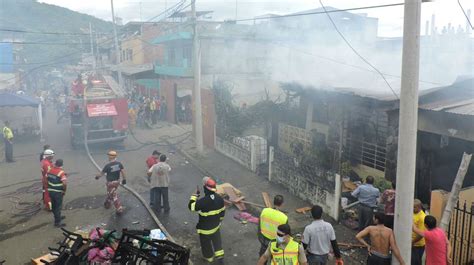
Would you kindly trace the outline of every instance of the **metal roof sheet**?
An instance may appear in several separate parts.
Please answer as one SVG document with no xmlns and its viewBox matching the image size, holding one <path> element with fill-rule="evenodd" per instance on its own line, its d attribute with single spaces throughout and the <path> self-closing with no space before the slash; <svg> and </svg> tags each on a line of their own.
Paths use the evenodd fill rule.
<svg viewBox="0 0 474 265">
<path fill-rule="evenodd" d="M 474 115 L 474 99 L 465 99 L 461 100 L 450 100 L 438 102 L 429 103 L 429 104 L 420 105 L 420 108 L 423 109 L 434 111 L 441 111 L 455 114 L 466 115 Z"/>
</svg>

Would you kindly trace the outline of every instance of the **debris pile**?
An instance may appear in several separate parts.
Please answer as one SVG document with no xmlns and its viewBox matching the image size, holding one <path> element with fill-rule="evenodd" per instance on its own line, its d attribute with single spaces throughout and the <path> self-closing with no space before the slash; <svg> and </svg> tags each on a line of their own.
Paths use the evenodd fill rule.
<svg viewBox="0 0 474 265">
<path fill-rule="evenodd" d="M 70 232 L 62 228 L 64 239 L 60 242 L 58 242 L 58 246 L 49 248 L 50 253 L 36 259 L 32 259 L 32 264 L 67 264 L 71 265 L 88 264 L 142 264 L 142 262 L 149 264 L 188 264 L 190 252 L 189 249 L 185 248 L 167 240 L 165 235 L 160 229 L 148 230 L 130 230 L 124 229 L 120 235 L 114 230 L 110 231 L 100 228 L 94 228 L 89 233 L 82 231 Z"/>
</svg>

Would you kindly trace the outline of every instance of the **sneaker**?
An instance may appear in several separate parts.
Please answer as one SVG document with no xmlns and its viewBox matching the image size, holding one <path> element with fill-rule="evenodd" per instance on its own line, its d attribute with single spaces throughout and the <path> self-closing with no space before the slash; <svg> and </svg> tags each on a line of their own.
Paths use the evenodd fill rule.
<svg viewBox="0 0 474 265">
<path fill-rule="evenodd" d="M 60 228 L 64 227 L 67 225 L 64 223 L 60 223 L 58 224 L 54 224 L 55 227 Z"/>
</svg>

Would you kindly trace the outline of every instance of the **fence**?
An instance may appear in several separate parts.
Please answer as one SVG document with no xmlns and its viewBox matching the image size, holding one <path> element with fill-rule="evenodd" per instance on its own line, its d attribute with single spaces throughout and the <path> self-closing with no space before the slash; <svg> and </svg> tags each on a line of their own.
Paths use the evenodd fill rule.
<svg viewBox="0 0 474 265">
<path fill-rule="evenodd" d="M 236 137 L 232 139 L 232 143 L 216 136 L 216 150 L 244 166 L 245 167 L 255 172 L 257 171 L 258 165 L 263 164 L 267 162 L 267 142 L 264 138 L 256 136 L 250 136 L 246 137 Z"/>
<path fill-rule="evenodd" d="M 450 241 L 452 248 L 452 264 L 457 264 L 461 265 L 468 264 L 472 264 L 474 257 L 474 233 L 473 229 L 474 215 L 474 204 L 472 204 L 469 207 L 465 201 L 461 206 L 458 200 L 458 202 L 454 209 L 452 217 L 448 230 L 448 237 Z"/>
<path fill-rule="evenodd" d="M 335 179 L 336 173 L 319 168 L 313 163 L 307 161 L 303 162 L 298 160 L 298 158 L 288 154 L 277 148 L 274 149 L 274 158 L 272 164 L 272 171 L 271 180 L 281 184 L 288 188 L 291 193 L 312 204 L 317 204 L 323 207 L 324 211 L 332 216 L 332 217 L 337 218 L 333 213 L 335 212 Z"/>
<path fill-rule="evenodd" d="M 352 138 L 347 138 L 347 146 L 348 152 L 346 152 L 345 158 L 356 162 L 363 165 L 385 172 L 386 154 L 386 147 L 360 140 Z"/>
<path fill-rule="evenodd" d="M 291 152 L 291 144 L 295 142 L 301 143 L 305 150 L 311 148 L 312 139 L 311 132 L 302 128 L 296 127 L 281 123 L 279 123 L 278 128 L 278 147 L 283 150 L 287 152 Z"/>
</svg>

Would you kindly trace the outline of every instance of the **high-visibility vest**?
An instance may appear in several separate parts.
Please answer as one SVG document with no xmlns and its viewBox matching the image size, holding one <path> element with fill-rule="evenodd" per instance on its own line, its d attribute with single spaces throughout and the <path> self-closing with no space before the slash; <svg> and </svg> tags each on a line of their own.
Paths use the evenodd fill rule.
<svg viewBox="0 0 474 265">
<path fill-rule="evenodd" d="M 299 265 L 298 260 L 299 244 L 292 239 L 291 238 L 289 242 L 286 246 L 285 249 L 281 249 L 277 247 L 277 243 L 275 241 L 271 242 L 270 249 L 271 254 L 272 258 L 272 265 Z"/>
<path fill-rule="evenodd" d="M 283 224 L 287 223 L 288 219 L 288 217 L 283 213 L 282 212 L 275 209 L 269 208 L 265 208 L 262 212 L 260 216 L 260 230 L 262 235 L 266 238 L 270 240 L 275 240 L 276 238 L 277 227 L 282 224 Z"/>
<path fill-rule="evenodd" d="M 13 138 L 14 137 L 13 134 L 12 130 L 9 127 L 5 126 L 2 131 L 3 131 L 3 135 L 5 139 L 9 140 Z"/>
<path fill-rule="evenodd" d="M 65 173 L 61 168 L 55 167 L 54 167 L 49 170 L 47 174 L 48 186 L 48 192 L 64 192 L 64 184 L 61 180 L 65 177 Z"/>
</svg>

